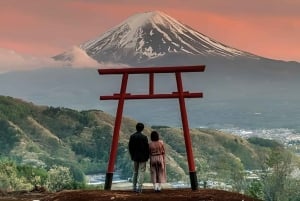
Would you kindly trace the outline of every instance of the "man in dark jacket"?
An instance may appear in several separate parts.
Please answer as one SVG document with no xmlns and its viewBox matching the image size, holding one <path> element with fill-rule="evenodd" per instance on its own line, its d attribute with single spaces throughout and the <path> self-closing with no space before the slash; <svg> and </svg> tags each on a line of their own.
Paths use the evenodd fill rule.
<svg viewBox="0 0 300 201">
<path fill-rule="evenodd" d="M 142 188 L 144 179 L 144 175 L 146 168 L 146 162 L 148 161 L 149 157 L 149 149 L 148 138 L 142 132 L 144 128 L 144 124 L 142 123 L 137 123 L 136 128 L 136 132 L 134 133 L 130 136 L 129 145 L 129 151 L 132 161 L 134 162 L 133 167 L 133 176 L 132 180 L 133 184 L 133 190 L 140 193 L 142 192 Z"/>
</svg>

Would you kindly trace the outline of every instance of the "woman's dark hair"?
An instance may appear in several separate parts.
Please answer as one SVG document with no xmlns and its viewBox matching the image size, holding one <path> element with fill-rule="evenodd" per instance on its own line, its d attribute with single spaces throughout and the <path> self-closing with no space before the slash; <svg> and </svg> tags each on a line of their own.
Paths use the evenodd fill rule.
<svg viewBox="0 0 300 201">
<path fill-rule="evenodd" d="M 151 141 L 158 141 L 159 140 L 159 136 L 158 132 L 154 131 L 152 131 L 151 134 Z"/>
<path fill-rule="evenodd" d="M 136 130 L 139 132 L 143 131 L 144 127 L 144 124 L 142 123 L 137 123 L 136 126 Z"/>
</svg>

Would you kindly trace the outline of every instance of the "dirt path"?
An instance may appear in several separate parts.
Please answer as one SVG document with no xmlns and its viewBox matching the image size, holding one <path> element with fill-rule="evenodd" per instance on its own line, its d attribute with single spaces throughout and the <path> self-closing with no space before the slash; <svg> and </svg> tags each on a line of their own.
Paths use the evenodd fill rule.
<svg viewBox="0 0 300 201">
<path fill-rule="evenodd" d="M 210 189 L 204 189 L 193 191 L 189 189 L 166 189 L 159 193 L 156 193 L 149 189 L 145 189 L 142 193 L 138 194 L 134 192 L 127 190 L 114 190 L 110 191 L 98 190 L 80 190 L 64 191 L 57 193 L 35 193 L 13 194 L 8 194 L 4 196 L 0 196 L 0 201 L 14 201 L 18 200 L 25 201 L 88 201 L 123 201 L 127 200 L 132 201 L 154 201 L 152 200 L 163 201 L 259 201 L 257 200 L 241 194 L 226 191 Z"/>
</svg>

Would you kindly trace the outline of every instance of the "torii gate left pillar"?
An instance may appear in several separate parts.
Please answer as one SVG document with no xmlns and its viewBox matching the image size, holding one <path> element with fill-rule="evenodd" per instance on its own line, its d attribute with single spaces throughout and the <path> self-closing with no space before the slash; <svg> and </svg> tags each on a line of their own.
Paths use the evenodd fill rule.
<svg viewBox="0 0 300 201">
<path fill-rule="evenodd" d="M 120 92 L 119 94 L 114 94 L 111 96 L 100 96 L 100 100 L 119 100 L 117 110 L 112 141 L 109 160 L 107 170 L 104 189 L 109 191 L 111 188 L 113 176 L 115 160 L 116 160 L 118 143 L 124 104 L 126 99 L 159 99 L 174 98 L 178 98 L 179 102 L 182 122 L 185 145 L 187 155 L 189 170 L 191 187 L 193 191 L 194 190 L 198 189 L 198 184 L 193 155 L 187 115 L 185 103 L 185 98 L 202 98 L 204 94 L 200 93 L 191 93 L 187 91 L 183 91 L 183 87 L 181 75 L 181 72 L 202 72 L 205 70 L 205 66 L 201 65 L 202 66 L 192 66 L 170 67 L 137 68 L 108 69 L 98 69 L 99 74 L 122 74 L 122 80 Z M 170 94 L 154 94 L 154 73 L 175 73 L 177 87 L 177 91 Z M 128 78 L 129 74 L 149 74 L 149 94 L 132 94 L 126 93 Z"/>
</svg>

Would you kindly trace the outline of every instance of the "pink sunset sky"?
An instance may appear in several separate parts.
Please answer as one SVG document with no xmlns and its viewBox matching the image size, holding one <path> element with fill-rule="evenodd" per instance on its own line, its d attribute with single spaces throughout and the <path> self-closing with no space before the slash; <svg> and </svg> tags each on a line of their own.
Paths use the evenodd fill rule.
<svg viewBox="0 0 300 201">
<path fill-rule="evenodd" d="M 50 57 L 65 51 L 73 46 L 78 45 L 90 39 L 95 38 L 123 21 L 130 16 L 136 13 L 158 10 L 163 12 L 198 31 L 218 41 L 230 46 L 262 56 L 269 58 L 300 62 L 300 0 L 255 0 L 249 1 L 235 0 L 124 0 L 0 0 L 0 48 L 18 53 L 39 57 Z"/>
</svg>

